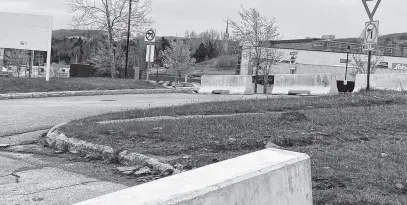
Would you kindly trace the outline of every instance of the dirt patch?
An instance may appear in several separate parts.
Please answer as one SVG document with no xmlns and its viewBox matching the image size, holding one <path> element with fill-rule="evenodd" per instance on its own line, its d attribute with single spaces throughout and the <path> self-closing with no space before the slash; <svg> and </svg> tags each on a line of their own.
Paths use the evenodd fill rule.
<svg viewBox="0 0 407 205">
<path fill-rule="evenodd" d="M 313 185 L 313 189 L 320 190 L 325 190 L 337 188 L 347 188 L 346 183 L 351 180 L 344 176 L 340 177 L 336 176 L 324 177 L 314 176 L 313 178 L 312 176 Z"/>
<path fill-rule="evenodd" d="M 291 111 L 293 112 L 288 112 L 282 113 L 280 117 L 279 116 L 279 121 L 284 122 L 293 123 L 298 122 L 307 121 L 309 120 L 305 114 L 295 111 Z"/>
</svg>

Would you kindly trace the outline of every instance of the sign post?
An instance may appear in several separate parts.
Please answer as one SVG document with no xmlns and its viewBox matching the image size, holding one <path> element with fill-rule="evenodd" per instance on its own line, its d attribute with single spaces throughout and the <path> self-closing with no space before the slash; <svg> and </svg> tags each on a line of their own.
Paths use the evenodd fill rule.
<svg viewBox="0 0 407 205">
<path fill-rule="evenodd" d="M 369 91 L 370 89 L 370 71 L 372 55 L 372 52 L 375 48 L 376 47 L 379 36 L 379 21 L 373 21 L 373 18 L 376 12 L 379 7 L 380 3 L 383 0 L 377 0 L 376 4 L 373 10 L 373 12 L 371 12 L 367 4 L 367 1 L 375 1 L 373 0 L 362 0 L 363 5 L 370 20 L 369 22 L 366 22 L 365 27 L 365 35 L 363 49 L 364 51 L 368 51 L 367 66 L 367 83 L 366 90 Z"/>
<path fill-rule="evenodd" d="M 147 69 L 147 73 L 146 71 L 147 76 L 146 80 L 149 81 L 149 71 L 151 67 L 151 63 L 154 62 L 154 45 L 150 43 L 155 43 L 156 33 L 155 29 L 150 29 L 146 31 L 145 36 L 145 42 L 147 42 L 147 47 L 146 52 L 147 50 L 146 57 L 146 61 L 148 64 Z"/>
<path fill-rule="evenodd" d="M 376 4 L 373 10 L 373 12 L 371 12 L 367 4 L 367 1 L 375 1 L 373 0 L 362 0 L 362 2 L 364 6 L 370 21 L 365 24 L 364 42 L 363 49 L 364 51 L 368 51 L 368 57 L 367 78 L 367 85 L 366 90 L 369 91 L 370 89 L 370 77 L 371 61 L 372 49 L 373 51 L 378 42 L 379 26 L 379 22 L 377 21 L 373 21 L 373 18 L 381 2 L 381 0 L 377 0 Z"/>
<path fill-rule="evenodd" d="M 291 74 L 295 74 L 296 68 L 296 60 L 298 53 L 297 51 L 293 51 L 295 52 L 290 52 L 291 57 L 290 60 L 290 72 Z"/>
</svg>

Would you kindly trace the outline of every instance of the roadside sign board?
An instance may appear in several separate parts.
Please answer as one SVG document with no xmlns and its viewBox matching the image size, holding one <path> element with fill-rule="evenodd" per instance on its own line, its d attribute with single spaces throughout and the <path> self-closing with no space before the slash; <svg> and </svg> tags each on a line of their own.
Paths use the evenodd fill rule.
<svg viewBox="0 0 407 205">
<path fill-rule="evenodd" d="M 362 0 L 363 3 L 366 11 L 370 20 L 373 21 L 373 18 L 381 2 L 381 0 L 377 0 L 376 4 L 372 12 L 370 10 L 367 4 L 367 1 L 373 1 L 371 0 Z"/>
<path fill-rule="evenodd" d="M 146 62 L 154 62 L 155 46 L 153 45 L 147 45 L 146 56 Z"/>
<path fill-rule="evenodd" d="M 407 70 L 407 64 L 397 63 L 393 63 L 392 65 L 392 69 L 397 70 Z"/>
<path fill-rule="evenodd" d="M 156 34 L 156 30 L 154 29 L 148 29 L 145 34 L 145 41 L 148 42 L 155 42 Z"/>
<path fill-rule="evenodd" d="M 376 45 L 377 44 L 371 43 L 366 43 L 368 44 L 363 44 L 362 46 L 362 50 L 365 51 L 373 51 L 375 49 Z"/>
<path fill-rule="evenodd" d="M 340 63 L 347 63 L 347 59 L 340 59 Z M 349 62 L 349 61 L 348 60 L 348 62 Z"/>
<path fill-rule="evenodd" d="M 379 25 L 379 21 L 370 21 L 365 23 L 365 29 L 364 42 L 365 44 L 370 43 L 378 44 Z"/>
<path fill-rule="evenodd" d="M 389 63 L 387 62 L 379 62 L 379 63 L 378 67 L 383 68 L 389 68 Z"/>
</svg>

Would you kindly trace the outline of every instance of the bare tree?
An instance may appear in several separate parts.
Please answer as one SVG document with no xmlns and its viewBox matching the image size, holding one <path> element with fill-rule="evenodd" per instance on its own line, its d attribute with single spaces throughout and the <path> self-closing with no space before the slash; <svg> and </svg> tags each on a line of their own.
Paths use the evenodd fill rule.
<svg viewBox="0 0 407 205">
<path fill-rule="evenodd" d="M 25 74 L 26 72 L 26 67 L 30 59 L 29 58 L 29 52 L 28 50 L 12 49 L 5 49 L 4 54 L 4 58 L 6 62 L 7 65 L 12 65 L 16 67 L 16 71 L 18 79 L 20 76 L 22 67 L 23 68 L 25 68 Z"/>
<path fill-rule="evenodd" d="M 231 21 L 230 25 L 233 31 L 233 38 L 248 47 L 249 51 L 244 53 L 253 57 L 256 61 L 256 68 L 257 66 L 255 77 L 255 93 L 257 93 L 257 84 L 258 72 L 260 69 L 261 59 L 263 55 L 264 49 L 262 48 L 270 47 L 270 41 L 273 41 L 281 39 L 276 22 L 275 18 L 268 18 L 264 16 L 261 16 L 259 12 L 254 8 L 246 9 L 242 7 L 242 11 L 238 12 L 240 19 L 239 21 Z"/>
<path fill-rule="evenodd" d="M 368 68 L 368 56 L 367 54 L 359 53 L 352 53 L 350 57 L 350 64 L 354 67 L 349 70 L 349 74 L 354 76 L 357 74 L 367 74 Z M 384 59 L 383 54 L 383 50 L 379 50 L 377 46 L 372 52 L 370 72 L 371 74 L 375 73 L 377 68 Z M 364 32 L 363 30 L 359 37 L 358 41 L 361 45 L 364 41 Z M 380 36 L 379 34 L 379 38 L 380 40 Z"/>
<path fill-rule="evenodd" d="M 352 54 L 350 63 L 353 67 L 349 70 L 349 74 L 354 76 L 357 74 L 367 74 L 368 68 L 368 55 L 364 54 Z M 375 73 L 377 68 L 384 59 L 384 58 L 381 54 L 381 52 L 377 52 L 376 55 L 372 55 L 371 62 L 370 73 L 373 74 Z"/>
<path fill-rule="evenodd" d="M 170 42 L 170 47 L 160 52 L 160 55 L 163 59 L 165 64 L 169 65 L 170 68 L 176 79 L 175 80 L 177 81 L 183 77 L 187 77 L 187 70 L 194 65 L 195 61 L 195 58 L 191 58 L 190 49 L 188 45 L 186 44 L 181 40 L 177 40 L 174 42 Z"/>
<path fill-rule="evenodd" d="M 77 14 L 77 16 L 73 17 L 72 23 L 75 28 L 77 28 L 106 31 L 108 38 L 108 55 L 112 61 L 110 66 L 112 78 L 114 78 L 116 72 L 114 52 L 115 42 L 123 38 L 127 28 L 129 12 L 129 4 L 130 0 L 65 0 L 65 3 L 70 7 L 70 11 Z M 132 33 L 141 34 L 147 26 L 151 25 L 152 21 L 151 17 L 149 16 L 151 12 L 151 0 L 131 0 L 132 2 L 131 20 Z"/>
<path fill-rule="evenodd" d="M 285 53 L 281 50 L 276 48 L 266 48 L 262 51 L 263 55 L 261 59 L 260 67 L 263 74 L 263 80 L 264 84 L 263 89 L 263 93 L 266 94 L 267 92 L 267 87 L 269 83 L 269 76 L 272 71 L 274 65 L 277 65 L 281 60 L 284 54 Z"/>
</svg>

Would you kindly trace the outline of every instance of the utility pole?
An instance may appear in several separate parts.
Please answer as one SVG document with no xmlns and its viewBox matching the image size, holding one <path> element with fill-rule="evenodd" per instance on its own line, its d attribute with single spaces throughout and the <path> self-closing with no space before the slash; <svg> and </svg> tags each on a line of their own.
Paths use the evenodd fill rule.
<svg viewBox="0 0 407 205">
<path fill-rule="evenodd" d="M 125 80 L 127 78 L 128 64 L 129 49 L 130 39 L 130 30 L 131 18 L 132 4 L 132 0 L 129 0 L 129 9 L 128 22 L 128 26 L 127 41 L 126 58 L 125 67 L 125 71 L 124 76 Z"/>
</svg>

